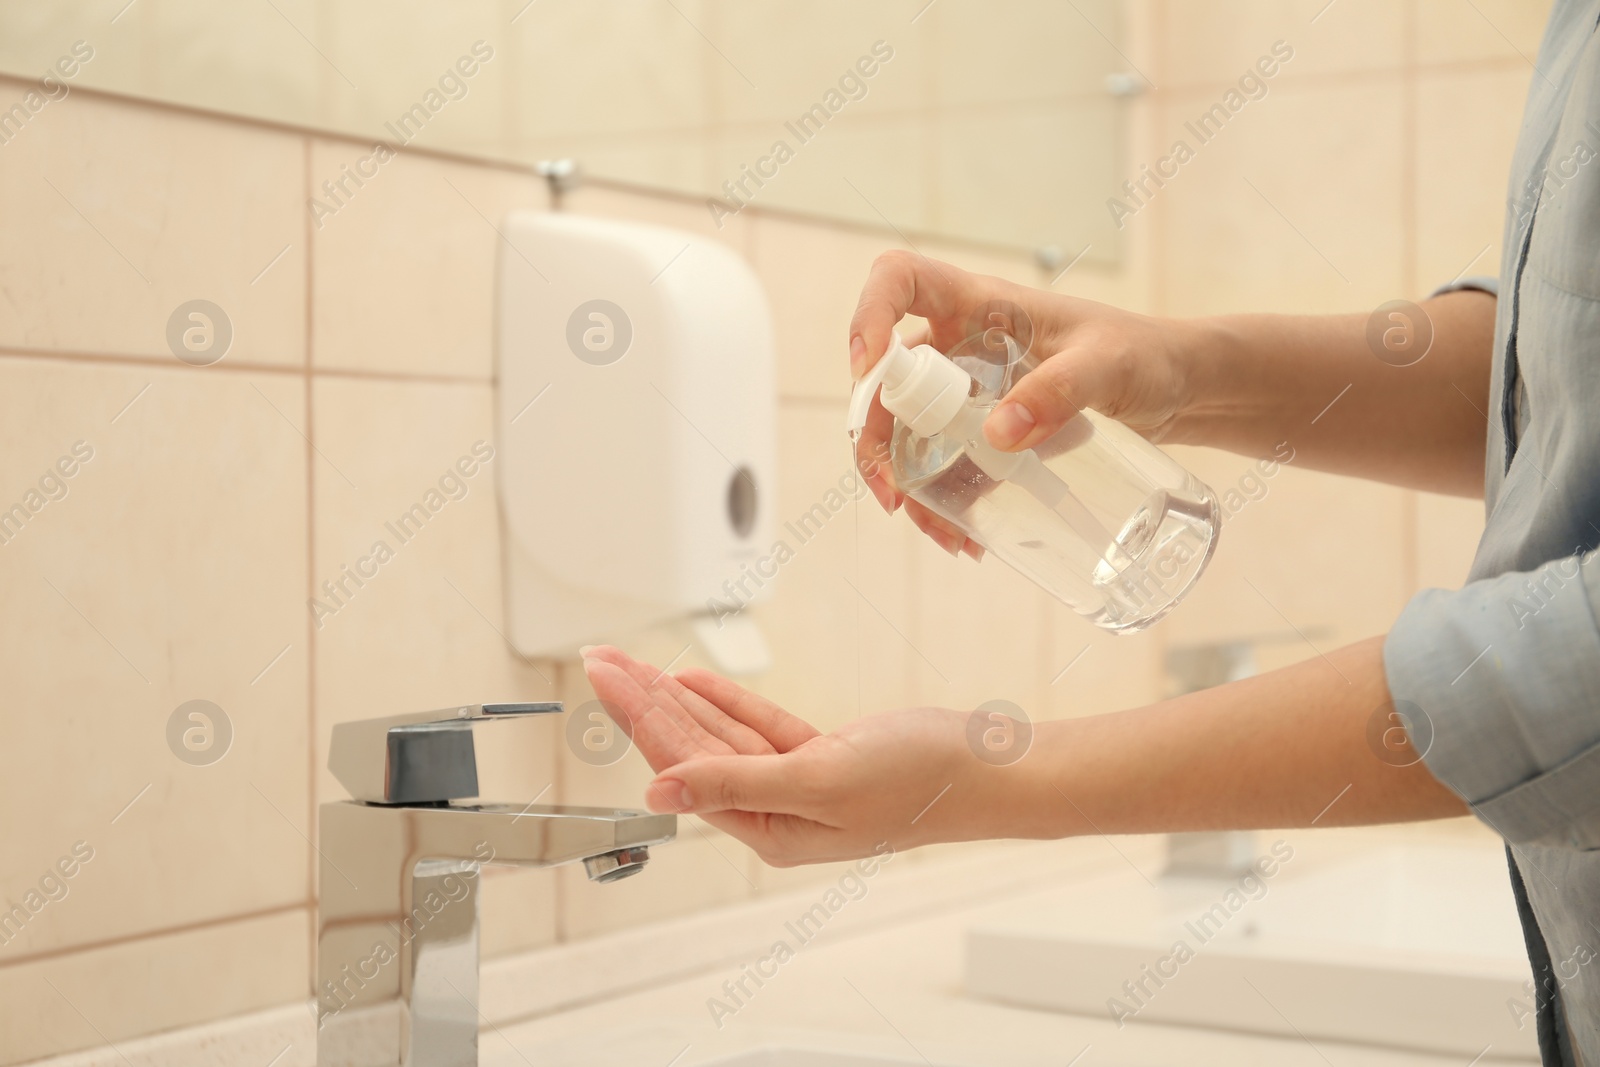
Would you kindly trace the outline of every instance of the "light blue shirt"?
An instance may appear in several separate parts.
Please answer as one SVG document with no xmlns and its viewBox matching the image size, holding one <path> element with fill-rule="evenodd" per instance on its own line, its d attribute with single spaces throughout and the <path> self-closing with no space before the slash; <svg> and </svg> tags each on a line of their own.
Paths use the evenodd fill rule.
<svg viewBox="0 0 1600 1067">
<path fill-rule="evenodd" d="M 1386 641 L 1384 656 L 1391 695 L 1418 708 L 1410 733 L 1431 771 L 1506 840 L 1535 979 L 1544 1062 L 1600 1067 L 1600 622 L 1600 413 L 1600 38 L 1595 34 L 1600 0 L 1557 0 L 1541 47 L 1514 159 L 1499 283 L 1476 285 L 1499 293 L 1489 398 L 1485 495 L 1488 521 L 1466 585 L 1459 591 L 1427 590 L 1411 600 Z"/>
</svg>

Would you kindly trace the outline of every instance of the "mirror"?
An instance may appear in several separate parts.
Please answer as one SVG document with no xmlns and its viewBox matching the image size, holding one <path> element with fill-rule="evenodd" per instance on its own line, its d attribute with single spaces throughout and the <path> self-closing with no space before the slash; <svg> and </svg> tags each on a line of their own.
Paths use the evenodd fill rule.
<svg viewBox="0 0 1600 1067">
<path fill-rule="evenodd" d="M 1127 99 L 1144 84 L 1121 50 L 1123 14 L 1115 0 L 517 0 L 68 0 L 38 3 L 0 3 L 0 69 L 60 94 L 81 86 L 360 138 L 525 165 L 569 157 L 589 176 L 705 199 L 709 216 L 723 221 L 751 205 L 892 231 L 905 244 L 930 235 L 1033 253 L 1047 270 L 1079 256 L 1112 264 L 1120 257 L 1118 232 L 1104 205 L 1116 189 Z"/>
</svg>

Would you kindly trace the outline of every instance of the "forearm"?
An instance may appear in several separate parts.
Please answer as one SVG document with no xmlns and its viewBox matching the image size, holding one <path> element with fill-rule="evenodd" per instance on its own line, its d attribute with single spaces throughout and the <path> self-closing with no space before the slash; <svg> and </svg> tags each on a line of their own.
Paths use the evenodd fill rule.
<svg viewBox="0 0 1600 1067">
<path fill-rule="evenodd" d="M 1195 320 L 1179 325 L 1188 335 L 1186 362 L 1191 403 L 1168 439 L 1217 447 L 1262 457 L 1286 440 L 1295 450 L 1296 465 L 1458 495 L 1481 495 L 1495 299 L 1485 292 L 1450 292 L 1422 303 L 1434 335 L 1425 356 L 1407 367 L 1380 359 L 1367 341 L 1368 315 L 1310 316 L 1239 315 Z"/>
<path fill-rule="evenodd" d="M 1017 800 L 1044 815 L 1031 829 L 1039 836 L 1347 825 L 1430 819 L 1465 814 L 1465 804 L 1436 780 L 1416 757 L 1396 758 L 1394 749 L 1375 749 L 1369 741 L 1368 723 L 1388 702 L 1380 638 L 1376 637 L 1277 671 L 1130 711 L 1040 724 L 1033 749 L 1016 767 L 1032 764 L 1018 780 Z"/>
</svg>

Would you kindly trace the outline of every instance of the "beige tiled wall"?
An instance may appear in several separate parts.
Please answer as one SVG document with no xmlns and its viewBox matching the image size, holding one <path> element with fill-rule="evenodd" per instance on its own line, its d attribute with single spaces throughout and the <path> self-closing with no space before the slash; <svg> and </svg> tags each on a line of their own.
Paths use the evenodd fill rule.
<svg viewBox="0 0 1600 1067">
<path fill-rule="evenodd" d="M 393 161 L 320 229 L 308 225 L 305 199 L 361 145 L 77 93 L 0 151 L 0 318 L 0 506 L 10 506 L 80 440 L 94 453 L 0 553 L 8 741 L 0 782 L 1 896 L 17 902 L 80 840 L 94 855 L 0 952 L 0 1062 L 8 1063 L 295 999 L 308 989 L 316 803 L 341 794 L 322 767 L 330 724 L 384 711 L 502 697 L 592 698 L 575 664 L 522 662 L 505 648 L 493 471 L 485 471 L 319 627 L 305 601 L 478 440 L 492 441 L 492 222 L 512 208 L 545 206 L 544 184 L 519 171 L 409 154 Z M 1339 2 L 1309 3 L 1133 4 L 1131 57 L 1159 86 L 1130 111 L 1132 164 L 1162 152 L 1179 125 L 1277 37 L 1295 40 L 1299 59 L 1127 229 L 1128 262 L 1118 274 L 1077 267 L 1056 288 L 1160 312 L 1359 309 L 1495 263 L 1504 175 L 1538 23 L 1517 4 Z M 1269 662 L 1311 655 L 1296 630 L 1328 645 L 1381 630 L 1418 585 L 1459 583 L 1481 526 L 1480 506 L 1287 469 L 1229 525 L 1213 570 L 1190 604 L 1145 638 L 1113 639 L 1088 628 L 996 563 L 950 559 L 868 501 L 849 507 L 801 547 L 756 615 L 774 644 L 775 668 L 752 684 L 824 726 L 908 701 L 968 706 L 1001 696 L 1047 718 L 1113 709 L 1160 696 L 1165 647 L 1264 632 L 1288 636 Z M 719 231 L 696 203 L 590 187 L 569 198 L 570 210 L 674 225 L 746 255 L 767 286 L 779 330 L 779 521 L 801 514 L 845 473 L 843 331 L 869 261 L 894 235 L 747 212 Z M 766 870 L 735 842 L 691 819 L 643 878 L 601 888 L 568 871 L 491 873 L 485 889 L 485 951 L 508 952 L 742 899 L 819 875 Z M 634 803 L 649 773 L 635 754 L 607 769 L 575 760 L 549 723 L 530 723 L 485 761 L 486 792 L 580 802 Z M 222 304 L 237 326 L 233 351 L 213 367 L 186 367 L 167 355 L 163 331 L 172 308 L 196 296 Z M 207 767 L 179 762 L 164 740 L 172 709 L 197 697 L 222 706 L 235 731 L 228 755 Z M 671 627 L 618 637 L 655 661 L 700 662 L 685 631 Z M 1219 489 L 1245 475 L 1242 458 L 1187 449 L 1181 457 Z M 1029 262 L 924 246 L 963 265 L 1040 284 Z"/>
</svg>

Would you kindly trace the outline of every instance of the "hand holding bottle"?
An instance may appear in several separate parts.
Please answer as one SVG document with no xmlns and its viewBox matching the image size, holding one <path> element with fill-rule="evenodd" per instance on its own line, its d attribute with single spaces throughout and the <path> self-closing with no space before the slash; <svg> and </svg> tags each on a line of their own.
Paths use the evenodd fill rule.
<svg viewBox="0 0 1600 1067">
<path fill-rule="evenodd" d="M 987 419 L 983 432 L 990 443 L 1008 452 L 1028 448 L 1051 436 L 1084 407 L 1098 411 L 1155 440 L 1175 438 L 1188 400 L 1183 354 L 1188 342 L 1184 324 L 1150 318 L 1091 302 L 978 275 L 908 252 L 890 251 L 875 260 L 850 327 L 851 376 L 859 378 L 885 354 L 896 325 L 908 314 L 928 319 L 928 332 L 907 331 L 906 344 L 927 343 L 948 352 L 966 339 L 997 326 L 1017 337 L 1043 364 L 1019 383 Z M 856 451 L 867 483 L 881 505 L 891 512 L 904 503 L 911 519 L 945 550 L 980 556 L 982 551 L 958 529 L 914 501 L 905 501 L 887 461 L 893 418 L 875 401 Z"/>
<path fill-rule="evenodd" d="M 975 541 L 1096 625 L 1115 632 L 1138 632 L 1161 618 L 1193 587 L 1214 552 L 1219 515 L 1216 494 L 1138 432 L 1169 427 L 1179 391 L 1174 353 L 1137 334 L 1160 332 L 1150 319 L 1103 311 L 1098 329 L 1076 324 L 1086 307 L 1059 297 L 1032 301 L 1047 317 L 1043 328 L 1028 309 L 1005 297 L 973 302 L 986 291 L 1007 291 L 1004 283 L 963 275 L 945 282 L 968 290 L 953 303 L 937 299 L 940 285 L 911 265 L 909 308 L 919 307 L 918 294 L 932 291 L 936 298 L 924 302 L 935 337 L 965 315 L 964 334 L 955 344 L 906 347 L 891 330 L 885 353 L 855 381 L 846 421 L 863 474 L 893 489 L 892 505 L 903 500 L 920 526 L 951 550 Z M 1107 408 L 1136 423 L 1133 428 L 1106 414 Z M 1143 347 L 1157 352 L 1149 361 L 1138 354 Z M 942 267 L 926 260 L 929 271 L 942 276 Z M 1103 325 L 1120 314 L 1117 331 Z"/>
</svg>

